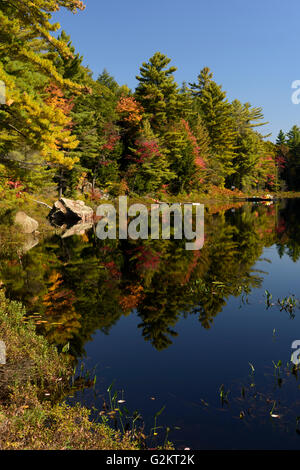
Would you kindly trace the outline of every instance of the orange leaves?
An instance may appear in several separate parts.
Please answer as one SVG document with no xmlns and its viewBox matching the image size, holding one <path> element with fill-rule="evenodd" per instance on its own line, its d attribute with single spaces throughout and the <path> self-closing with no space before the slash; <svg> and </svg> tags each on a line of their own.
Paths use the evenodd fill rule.
<svg viewBox="0 0 300 470">
<path fill-rule="evenodd" d="M 120 299 L 119 303 L 123 310 L 124 311 L 131 311 L 137 307 L 144 297 L 144 290 L 142 286 L 140 285 L 134 286 L 136 285 L 131 285 L 133 286 L 129 286 L 129 288 L 130 294 L 124 296 Z"/>
<path fill-rule="evenodd" d="M 50 133 L 50 138 L 47 143 L 46 152 L 41 153 L 46 156 L 49 150 L 57 155 L 56 159 L 59 163 L 64 165 L 69 168 L 72 168 L 73 164 L 77 161 L 76 159 L 64 158 L 64 152 L 67 150 L 72 150 L 76 148 L 79 142 L 76 140 L 76 136 L 71 133 L 73 125 L 72 119 L 69 116 L 74 106 L 73 99 L 66 98 L 61 88 L 54 83 L 51 83 L 46 89 L 47 96 L 45 100 L 45 103 L 55 114 L 52 119 L 61 119 L 61 130 L 54 133 L 55 129 Z M 54 121 L 49 120 L 50 123 Z"/>
<path fill-rule="evenodd" d="M 74 106 L 73 99 L 66 99 L 63 92 L 56 84 L 52 83 L 44 90 L 47 92 L 48 96 L 45 101 L 47 105 L 62 110 L 65 115 L 69 115 L 72 110 Z"/>
<path fill-rule="evenodd" d="M 118 113 L 120 116 L 121 120 L 135 125 L 139 123 L 142 119 L 142 114 L 144 110 L 142 106 L 132 97 L 121 97 L 117 105 L 116 109 Z"/>
<path fill-rule="evenodd" d="M 71 290 L 64 287 L 64 281 L 60 273 L 54 271 L 51 275 L 49 281 L 50 286 L 43 299 L 43 304 L 46 308 L 45 315 L 47 322 L 45 325 L 46 336 L 50 342 L 54 342 L 58 344 L 64 344 L 74 336 L 80 330 L 81 326 L 80 320 L 81 315 L 76 312 L 74 304 L 76 300 L 75 293 Z"/>
</svg>

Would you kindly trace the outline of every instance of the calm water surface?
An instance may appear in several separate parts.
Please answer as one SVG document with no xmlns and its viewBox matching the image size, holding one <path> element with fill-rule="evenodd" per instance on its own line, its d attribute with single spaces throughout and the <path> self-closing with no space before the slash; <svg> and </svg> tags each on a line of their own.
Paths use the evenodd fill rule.
<svg viewBox="0 0 300 470">
<path fill-rule="evenodd" d="M 29 313 L 39 313 L 47 323 L 39 329 L 51 342 L 63 346 L 69 342 L 72 354 L 89 369 L 95 369 L 97 380 L 95 389 L 77 393 L 70 401 L 80 401 L 101 411 L 108 386 L 115 380 L 113 387 L 126 402 L 127 409 L 142 413 L 147 431 L 153 426 L 155 413 L 165 406 L 157 425 L 171 428 L 169 438 L 178 448 L 209 449 L 296 449 L 300 447 L 300 434 L 296 421 L 300 414 L 300 381 L 291 371 L 291 343 L 300 338 L 300 311 L 298 306 L 289 311 L 276 305 L 267 308 L 265 290 L 273 295 L 272 303 L 293 294 L 299 298 L 300 250 L 300 200 L 286 200 L 273 205 L 236 204 L 232 206 L 207 206 L 205 210 L 205 243 L 202 251 L 186 252 L 183 241 L 99 241 L 93 232 L 63 240 L 57 235 L 45 240 L 22 256 L 21 262 L 14 254 L 1 260 L 1 275 L 10 297 L 24 301 Z M 279 360 L 283 362 L 279 372 L 274 366 Z M 158 439 L 164 439 L 165 430 L 160 429 Z M 221 401 L 220 390 L 224 390 L 225 400 Z"/>
</svg>

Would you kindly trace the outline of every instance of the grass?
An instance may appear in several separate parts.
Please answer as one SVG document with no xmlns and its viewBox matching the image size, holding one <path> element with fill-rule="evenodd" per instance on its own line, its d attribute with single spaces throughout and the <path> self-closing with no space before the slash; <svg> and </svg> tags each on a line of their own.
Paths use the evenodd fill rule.
<svg viewBox="0 0 300 470">
<path fill-rule="evenodd" d="M 164 406 L 154 414 L 154 426 L 146 432 L 145 429 L 145 424 L 141 415 L 137 410 L 132 412 L 128 410 L 124 396 L 124 390 L 118 391 L 113 388 L 115 380 L 113 381 L 107 389 L 108 402 L 104 398 L 103 409 L 100 413 L 103 423 L 108 424 L 115 429 L 120 429 L 123 435 L 127 434 L 130 437 L 136 442 L 141 449 L 151 449 L 174 450 L 173 444 L 167 440 L 171 429 L 169 426 L 158 426 L 158 417 L 162 414 L 166 407 Z"/>
<path fill-rule="evenodd" d="M 122 433 L 114 430 L 104 423 L 98 423 L 90 419 L 90 411 L 78 404 L 71 407 L 64 402 L 63 398 L 70 390 L 70 380 L 73 370 L 67 354 L 59 354 L 55 347 L 49 345 L 43 337 L 37 335 L 33 324 L 29 322 L 24 322 L 25 310 L 18 302 L 7 301 L 3 289 L 0 289 L 0 339 L 6 343 L 7 364 L 0 366 L 0 450 L 72 450 L 138 450 L 138 446 L 127 433 Z"/>
</svg>

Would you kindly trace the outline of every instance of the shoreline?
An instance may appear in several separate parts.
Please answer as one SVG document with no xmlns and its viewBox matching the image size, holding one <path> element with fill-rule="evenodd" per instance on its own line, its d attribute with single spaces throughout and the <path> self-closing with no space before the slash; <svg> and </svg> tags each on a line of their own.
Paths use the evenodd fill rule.
<svg viewBox="0 0 300 470">
<path fill-rule="evenodd" d="M 2 285 L 0 291 L 0 336 L 6 347 L 6 363 L 0 365 L 0 383 L 1 387 L 0 402 L 0 450 L 139 450 L 139 446 L 128 434 L 113 430 L 109 425 L 96 422 L 90 419 L 90 410 L 79 404 L 70 406 L 65 403 L 66 395 L 71 392 L 72 362 L 69 356 L 63 352 L 59 353 L 55 347 L 50 345 L 43 336 L 37 335 L 34 324 L 31 320 L 25 319 L 26 312 L 21 303 L 8 300 L 5 296 Z"/>
</svg>

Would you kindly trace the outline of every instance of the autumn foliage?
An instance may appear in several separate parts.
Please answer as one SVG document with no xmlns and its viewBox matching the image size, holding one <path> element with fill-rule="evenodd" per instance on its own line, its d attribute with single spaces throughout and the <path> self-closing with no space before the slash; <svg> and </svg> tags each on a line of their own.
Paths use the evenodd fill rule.
<svg viewBox="0 0 300 470">
<path fill-rule="evenodd" d="M 121 121 L 127 122 L 131 124 L 138 124 L 142 119 L 143 107 L 132 97 L 121 97 L 117 105 L 117 111 L 120 116 Z"/>
</svg>

